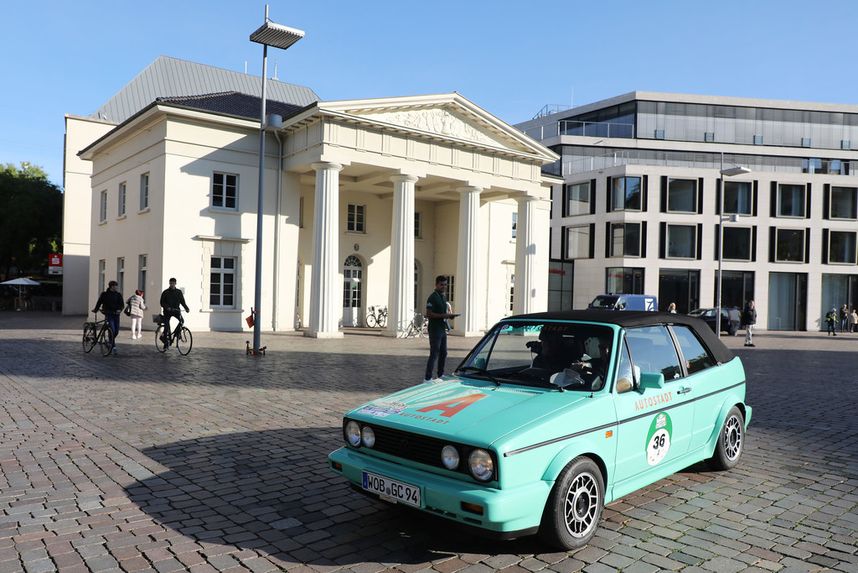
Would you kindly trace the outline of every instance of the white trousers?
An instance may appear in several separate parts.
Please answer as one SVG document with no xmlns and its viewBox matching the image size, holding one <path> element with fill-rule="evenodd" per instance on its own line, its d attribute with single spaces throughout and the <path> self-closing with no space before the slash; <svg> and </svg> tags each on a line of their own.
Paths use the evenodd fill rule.
<svg viewBox="0 0 858 573">
<path fill-rule="evenodd" d="M 142 335 L 142 317 L 131 316 L 131 326 L 132 338 L 136 338 Z"/>
<path fill-rule="evenodd" d="M 751 324 L 747 325 L 746 326 L 746 331 L 745 344 L 752 344 L 753 342 L 753 330 L 755 325 L 749 325 Z"/>
</svg>

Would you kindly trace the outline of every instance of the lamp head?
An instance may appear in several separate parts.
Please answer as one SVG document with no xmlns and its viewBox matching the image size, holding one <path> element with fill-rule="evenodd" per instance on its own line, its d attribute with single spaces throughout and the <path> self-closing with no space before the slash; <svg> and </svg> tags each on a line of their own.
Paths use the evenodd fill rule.
<svg viewBox="0 0 858 573">
<path fill-rule="evenodd" d="M 267 21 L 263 25 L 251 34 L 249 39 L 254 42 L 269 46 L 280 48 L 285 50 L 304 37 L 304 31 Z"/>
</svg>

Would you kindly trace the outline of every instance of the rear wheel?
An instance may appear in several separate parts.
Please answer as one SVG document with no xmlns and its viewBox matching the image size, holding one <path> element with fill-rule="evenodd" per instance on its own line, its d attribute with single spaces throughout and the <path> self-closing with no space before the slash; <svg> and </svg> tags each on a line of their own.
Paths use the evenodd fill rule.
<svg viewBox="0 0 858 573">
<path fill-rule="evenodd" d="M 714 470 L 729 470 L 737 464 L 743 452 L 745 439 L 745 430 L 744 417 L 738 407 L 733 406 L 728 413 L 719 435 L 714 454 L 708 463 Z"/>
<path fill-rule="evenodd" d="M 186 327 L 182 327 L 176 339 L 176 345 L 180 354 L 184 356 L 189 354 L 193 345 L 193 339 L 191 331 Z"/>
<path fill-rule="evenodd" d="M 100 346 L 102 356 L 108 356 L 112 352 L 114 345 L 114 335 L 111 329 L 109 327 L 102 330 L 98 337 L 98 343 Z"/>
<path fill-rule="evenodd" d="M 375 314 L 371 312 L 371 313 L 367 315 L 367 316 L 366 323 L 367 321 L 367 326 L 371 328 L 375 328 L 378 324 Z"/>
<path fill-rule="evenodd" d="M 164 335 L 164 329 L 163 325 L 159 325 L 156 330 L 155 335 L 155 345 L 159 352 L 164 353 L 168 347 L 164 340 L 162 339 Z"/>
<path fill-rule="evenodd" d="M 378 318 L 378 325 L 381 329 L 382 328 L 386 327 L 387 316 L 386 312 L 385 314 L 381 314 Z"/>
<path fill-rule="evenodd" d="M 567 550 L 580 548 L 587 544 L 595 534 L 600 520 L 604 501 L 604 484 L 601 472 L 593 460 L 586 457 L 579 457 L 570 462 L 557 479 L 545 507 L 539 531 L 540 537 L 550 545 Z"/>
<path fill-rule="evenodd" d="M 97 342 L 97 333 L 94 325 L 91 324 L 84 327 L 83 333 L 82 344 L 84 352 L 87 353 L 91 352 Z"/>
</svg>

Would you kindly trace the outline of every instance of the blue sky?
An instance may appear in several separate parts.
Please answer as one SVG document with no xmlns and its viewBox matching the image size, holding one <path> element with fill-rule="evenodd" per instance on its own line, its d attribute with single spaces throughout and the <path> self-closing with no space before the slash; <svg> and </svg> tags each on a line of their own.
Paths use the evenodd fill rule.
<svg viewBox="0 0 858 573">
<path fill-rule="evenodd" d="M 569 104 L 573 95 L 577 105 L 635 90 L 660 91 L 846 103 L 858 102 L 854 53 L 858 2 L 830 1 L 811 3 L 790 0 L 648 1 L 480 1 L 458 0 L 351 2 L 269 0 L 272 21 L 306 30 L 306 37 L 286 52 L 271 50 L 269 65 L 277 63 L 279 79 L 311 87 L 325 100 L 421 94 L 456 91 L 511 124 L 531 118 L 545 103 Z M 3 4 L 3 31 L 0 35 L 3 87 L 0 91 L 0 164 L 29 161 L 45 168 L 53 182 L 62 183 L 64 114 L 89 115 L 160 54 L 240 71 L 261 72 L 261 47 L 248 41 L 249 34 L 263 21 L 264 1 L 187 0 L 111 1 L 6 0 Z"/>
</svg>

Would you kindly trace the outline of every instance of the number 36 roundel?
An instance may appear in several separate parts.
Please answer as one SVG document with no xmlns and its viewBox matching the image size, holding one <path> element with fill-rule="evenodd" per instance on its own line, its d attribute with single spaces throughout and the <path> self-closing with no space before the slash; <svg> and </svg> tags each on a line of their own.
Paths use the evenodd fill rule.
<svg viewBox="0 0 858 573">
<path fill-rule="evenodd" d="M 662 461 L 668 453 L 671 441 L 672 425 L 671 419 L 667 413 L 661 412 L 654 417 L 647 435 L 646 449 L 647 463 L 651 466 L 656 465 Z"/>
</svg>

